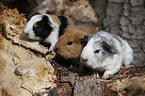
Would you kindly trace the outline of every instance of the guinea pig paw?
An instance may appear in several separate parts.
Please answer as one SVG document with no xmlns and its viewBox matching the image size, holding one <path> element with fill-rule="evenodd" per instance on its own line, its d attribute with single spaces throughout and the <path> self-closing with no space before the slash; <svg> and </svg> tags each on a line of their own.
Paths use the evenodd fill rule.
<svg viewBox="0 0 145 96">
<path fill-rule="evenodd" d="M 111 74 L 105 74 L 101 77 L 104 79 L 110 79 L 114 76 Z"/>
</svg>

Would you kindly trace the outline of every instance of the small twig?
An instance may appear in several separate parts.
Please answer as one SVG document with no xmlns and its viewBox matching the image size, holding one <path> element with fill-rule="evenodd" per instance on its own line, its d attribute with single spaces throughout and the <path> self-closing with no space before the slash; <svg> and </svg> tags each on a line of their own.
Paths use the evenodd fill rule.
<svg viewBox="0 0 145 96">
<path fill-rule="evenodd" d="M 131 76 L 133 76 L 133 75 L 129 75 L 125 80 L 129 79 Z"/>
<path fill-rule="evenodd" d="M 101 80 L 99 81 L 109 82 L 110 81 L 114 81 L 112 80 Z"/>
<path fill-rule="evenodd" d="M 9 17 L 13 17 L 12 16 L 6 11 Z"/>
</svg>

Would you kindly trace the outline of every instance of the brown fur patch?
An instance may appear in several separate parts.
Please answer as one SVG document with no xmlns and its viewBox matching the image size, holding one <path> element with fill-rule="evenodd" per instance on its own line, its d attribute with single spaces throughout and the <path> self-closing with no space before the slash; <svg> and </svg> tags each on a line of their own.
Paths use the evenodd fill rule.
<svg viewBox="0 0 145 96">
<path fill-rule="evenodd" d="M 59 38 L 57 43 L 56 44 L 56 48 L 58 49 L 57 53 L 67 59 L 71 59 L 78 58 L 82 50 L 82 46 L 80 42 L 80 38 L 83 37 L 85 36 L 83 35 L 88 35 L 96 33 L 96 32 L 95 28 L 88 25 L 79 25 L 75 27 L 69 27 L 71 26 L 67 27 L 67 28 L 64 34 L 64 35 Z M 70 45 L 66 44 L 70 41 L 72 41 L 72 45 Z"/>
<path fill-rule="evenodd" d="M 73 19 L 67 16 L 66 17 L 70 26 L 75 26 Z"/>
<path fill-rule="evenodd" d="M 54 23 L 57 23 L 59 25 L 62 23 L 60 22 L 58 17 L 56 16 L 58 15 L 49 15 L 52 19 Z"/>
</svg>

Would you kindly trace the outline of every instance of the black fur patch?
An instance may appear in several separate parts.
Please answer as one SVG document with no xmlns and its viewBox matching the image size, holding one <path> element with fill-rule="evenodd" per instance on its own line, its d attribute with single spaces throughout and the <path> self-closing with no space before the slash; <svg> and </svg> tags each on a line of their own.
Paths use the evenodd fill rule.
<svg viewBox="0 0 145 96">
<path fill-rule="evenodd" d="M 64 16 L 58 16 L 59 20 L 60 20 L 61 24 L 59 28 L 59 37 L 63 35 L 64 34 L 64 30 L 68 25 L 68 21 L 66 17 Z"/>
<path fill-rule="evenodd" d="M 47 16 L 43 16 L 41 21 L 39 21 L 36 23 L 36 27 L 33 26 L 33 29 L 35 33 L 35 36 L 40 37 L 43 39 L 47 38 L 48 36 L 48 34 L 49 36 L 53 28 L 50 26 L 51 22 L 50 22 L 48 17 Z"/>
<path fill-rule="evenodd" d="M 89 36 L 85 35 L 84 38 L 80 38 L 80 41 L 83 46 L 86 46 L 87 45 Z"/>
</svg>

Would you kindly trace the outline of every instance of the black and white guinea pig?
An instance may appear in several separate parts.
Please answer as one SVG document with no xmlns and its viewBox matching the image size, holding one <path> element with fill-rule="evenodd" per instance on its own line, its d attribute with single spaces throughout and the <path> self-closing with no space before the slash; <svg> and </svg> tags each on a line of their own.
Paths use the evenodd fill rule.
<svg viewBox="0 0 145 96">
<path fill-rule="evenodd" d="M 103 77 L 104 78 L 109 78 L 111 74 L 112 75 L 116 73 L 120 70 L 121 65 L 123 64 L 127 66 L 133 61 L 133 51 L 131 47 L 130 47 L 128 43 L 118 36 L 114 35 L 115 34 L 110 34 L 106 32 L 102 31 L 99 32 L 93 35 L 89 36 L 84 36 L 84 43 L 86 43 L 86 45 L 82 51 L 81 55 L 80 56 L 80 60 L 82 64 L 95 70 L 97 70 L 101 72 L 104 72 Z"/>
<path fill-rule="evenodd" d="M 40 13 L 33 15 L 27 23 L 24 30 L 24 33 L 29 39 L 36 40 L 46 43 L 51 44 L 51 45 L 49 49 L 49 51 L 53 51 L 54 48 L 57 41 L 60 36 L 64 34 L 64 29 L 69 25 L 74 26 L 74 23 L 72 19 L 66 16 L 48 15 L 50 14 L 38 14 Z"/>
</svg>

